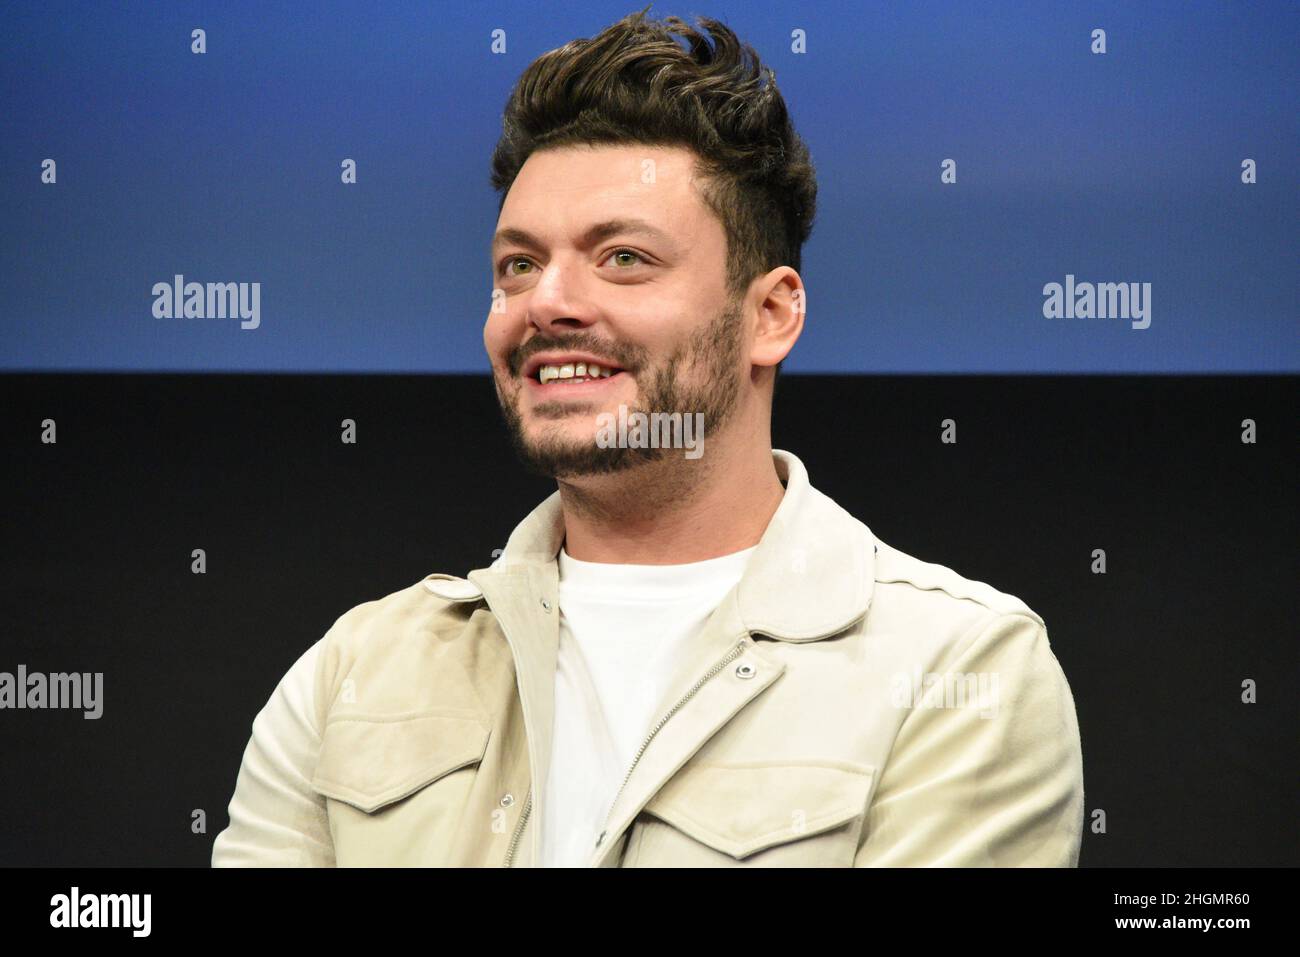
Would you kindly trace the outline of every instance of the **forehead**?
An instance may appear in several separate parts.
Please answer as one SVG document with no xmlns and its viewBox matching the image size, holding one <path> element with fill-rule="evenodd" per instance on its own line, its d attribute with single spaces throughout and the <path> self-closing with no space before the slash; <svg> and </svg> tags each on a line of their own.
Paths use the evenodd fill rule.
<svg viewBox="0 0 1300 957">
<path fill-rule="evenodd" d="M 603 145 L 580 145 L 540 150 L 529 156 L 509 190 L 498 221 L 499 231 L 523 230 L 540 235 L 566 235 L 599 221 L 637 217 L 674 237 L 687 237 L 709 228 L 710 219 L 722 229 L 698 195 L 694 167 L 696 155 L 685 147 L 633 144 Z"/>
</svg>

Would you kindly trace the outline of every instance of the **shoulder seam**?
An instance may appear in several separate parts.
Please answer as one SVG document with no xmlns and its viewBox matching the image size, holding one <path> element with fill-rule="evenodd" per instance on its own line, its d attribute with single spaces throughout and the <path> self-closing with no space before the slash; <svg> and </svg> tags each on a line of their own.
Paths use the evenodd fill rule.
<svg viewBox="0 0 1300 957">
<path fill-rule="evenodd" d="M 876 584 L 900 584 L 907 585 L 917 591 L 939 591 L 956 600 L 963 601 L 969 601 L 977 605 L 997 614 L 1018 614 L 1033 619 L 1033 615 L 1025 615 L 1024 611 L 1016 610 L 1004 611 L 975 596 L 967 594 L 958 594 L 943 585 L 922 586 L 909 579 L 896 578 L 892 579 L 884 579 L 876 578 Z M 1022 600 L 1013 595 L 999 591 L 989 584 L 987 587 L 1008 598 L 1013 599 L 1021 605 L 1025 604 Z"/>
</svg>

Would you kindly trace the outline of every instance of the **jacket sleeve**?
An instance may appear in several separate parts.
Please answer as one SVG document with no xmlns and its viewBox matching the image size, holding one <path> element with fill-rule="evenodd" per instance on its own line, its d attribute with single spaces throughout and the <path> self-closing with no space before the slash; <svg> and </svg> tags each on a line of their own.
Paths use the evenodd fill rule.
<svg viewBox="0 0 1300 957">
<path fill-rule="evenodd" d="M 1084 803 L 1081 745 L 1073 697 L 1063 671 L 1050 648 L 1045 627 L 1032 617 L 1010 612 L 985 623 L 937 675 L 970 687 L 982 680 L 987 696 L 971 701 L 951 693 L 947 699 L 940 683 L 928 695 L 918 694 L 900 728 L 869 810 L 854 866 L 1076 867 L 1082 838 Z"/>
<path fill-rule="evenodd" d="M 315 675 L 324 638 L 305 652 L 285 675 L 253 723 L 251 737 L 244 752 L 234 794 L 228 806 L 230 823 L 213 841 L 212 867 L 299 866 L 334 866 L 334 852 L 324 800 L 310 785 L 320 749 L 320 734 L 316 724 Z"/>
</svg>

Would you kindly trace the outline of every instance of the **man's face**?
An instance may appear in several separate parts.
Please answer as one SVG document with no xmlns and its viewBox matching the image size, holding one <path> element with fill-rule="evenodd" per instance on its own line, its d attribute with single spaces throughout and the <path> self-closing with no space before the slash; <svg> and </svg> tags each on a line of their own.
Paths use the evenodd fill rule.
<svg viewBox="0 0 1300 957">
<path fill-rule="evenodd" d="M 495 301 L 484 328 L 484 341 L 493 369 L 496 390 L 515 449 L 529 469 L 558 478 L 614 472 L 682 451 L 659 448 L 603 448 L 596 442 L 603 412 L 618 418 L 620 403 L 631 413 L 702 413 L 705 434 L 716 433 L 734 409 L 747 375 L 745 328 L 739 299 L 729 299 L 725 289 L 726 241 L 722 225 L 699 198 L 692 183 L 694 154 L 684 148 L 623 145 L 544 150 L 531 155 L 514 181 L 501 211 L 492 248 Z M 541 383 L 536 365 L 544 361 L 542 374 L 592 358 L 615 374 L 582 382 L 560 378 Z"/>
</svg>

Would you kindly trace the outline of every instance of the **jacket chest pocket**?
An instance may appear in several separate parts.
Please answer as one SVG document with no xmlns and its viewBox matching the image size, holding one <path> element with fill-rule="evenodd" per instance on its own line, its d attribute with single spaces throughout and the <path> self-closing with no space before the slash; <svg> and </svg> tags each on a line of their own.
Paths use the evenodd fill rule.
<svg viewBox="0 0 1300 957">
<path fill-rule="evenodd" d="M 478 768 L 488 747 L 489 729 L 476 715 L 462 713 L 424 712 L 392 715 L 350 715 L 331 718 L 323 733 L 318 763 L 310 785 L 326 799 L 338 866 L 437 866 L 447 863 Z"/>
<path fill-rule="evenodd" d="M 685 765 L 647 804 L 634 824 L 625 858 L 625 867 L 713 867 L 717 866 L 822 867 L 853 866 L 876 770 L 872 767 L 837 761 L 817 762 L 703 762 Z"/>
</svg>

